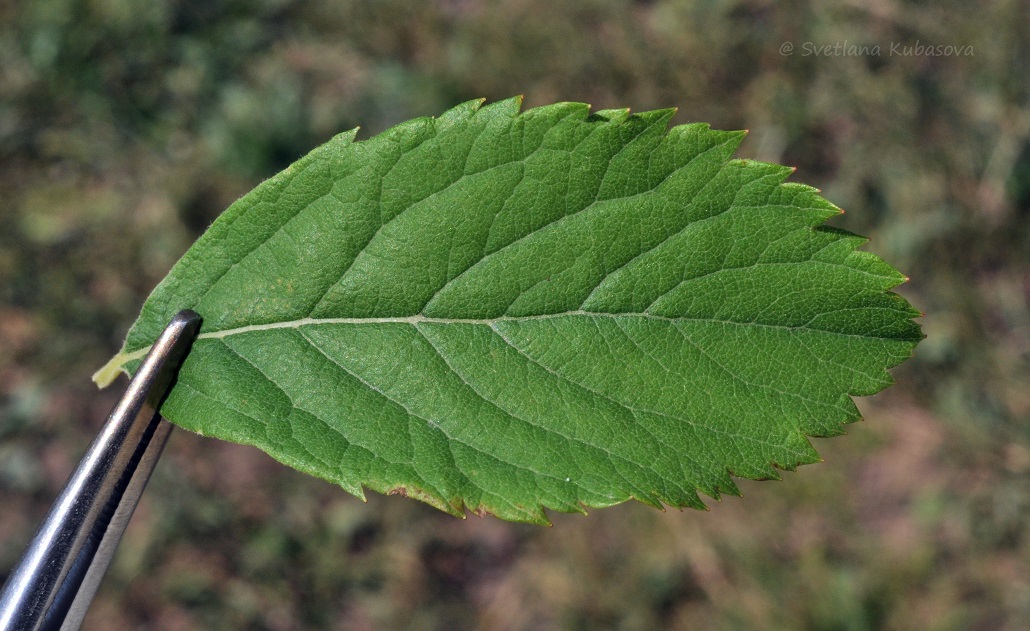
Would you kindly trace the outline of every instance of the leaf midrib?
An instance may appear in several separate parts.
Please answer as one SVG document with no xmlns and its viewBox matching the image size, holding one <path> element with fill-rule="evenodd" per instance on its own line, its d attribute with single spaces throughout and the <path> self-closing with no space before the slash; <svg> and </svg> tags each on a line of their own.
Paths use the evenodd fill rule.
<svg viewBox="0 0 1030 631">
<path fill-rule="evenodd" d="M 252 325 L 217 331 L 207 331 L 197 336 L 196 340 L 218 339 L 248 333 L 284 329 L 295 329 L 307 326 L 342 324 L 348 325 L 403 324 L 415 326 L 422 324 L 456 324 L 493 326 L 498 323 L 555 319 L 567 317 L 617 318 L 637 318 L 674 323 L 701 322 L 792 331 L 804 330 L 849 338 L 890 340 L 897 341 L 898 337 L 891 335 L 864 335 L 814 328 L 804 325 L 795 326 L 707 317 L 678 317 L 661 316 L 649 313 L 627 312 L 612 313 L 577 310 L 557 313 L 523 316 L 503 316 L 482 319 L 436 318 L 417 314 L 410 316 L 363 318 L 306 318 L 289 321 Z M 147 346 L 136 350 L 119 353 L 120 366 L 124 366 L 130 362 L 144 357 L 153 346 Z M 842 309 L 817 314 L 824 315 L 849 309 Z M 893 310 L 886 307 L 872 309 Z"/>
</svg>

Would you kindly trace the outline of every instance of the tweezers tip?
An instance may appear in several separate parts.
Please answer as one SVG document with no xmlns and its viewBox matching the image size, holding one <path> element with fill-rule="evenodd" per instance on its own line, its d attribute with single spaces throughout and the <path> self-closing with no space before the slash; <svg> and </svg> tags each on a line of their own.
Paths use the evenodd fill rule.
<svg viewBox="0 0 1030 631">
<path fill-rule="evenodd" d="M 180 334 L 185 333 L 191 338 L 195 335 L 196 330 L 200 326 L 202 319 L 200 315 L 191 309 L 183 309 L 176 313 L 169 322 L 167 329 L 174 329 L 179 330 Z"/>
</svg>

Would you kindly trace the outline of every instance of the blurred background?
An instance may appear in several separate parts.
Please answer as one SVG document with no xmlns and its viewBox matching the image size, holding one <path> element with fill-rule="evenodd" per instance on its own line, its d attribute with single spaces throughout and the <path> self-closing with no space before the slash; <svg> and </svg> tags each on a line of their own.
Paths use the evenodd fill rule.
<svg viewBox="0 0 1030 631">
<path fill-rule="evenodd" d="M 712 502 L 711 512 L 661 512 L 633 503 L 580 516 L 555 515 L 553 529 L 447 516 L 410 499 L 371 495 L 366 505 L 337 488 L 280 466 L 258 451 L 176 431 L 85 623 L 86 629 L 482 629 L 957 630 L 1026 631 L 1030 622 L 1030 4 L 1021 0 L 987 2 L 703 0 L 689 1 L 545 0 L 415 2 L 35 0 L 0 3 L 0 566 L 9 569 L 124 386 L 97 392 L 88 377 L 115 352 L 148 293 L 205 227 L 236 198 L 334 134 L 361 125 L 363 138 L 417 115 L 435 115 L 464 100 L 524 94 L 527 107 L 563 100 L 585 101 L 597 108 L 680 108 L 675 122 L 708 121 L 716 128 L 751 130 L 741 154 L 799 167 L 793 179 L 813 185 L 848 212 L 833 224 L 872 237 L 867 247 L 913 278 L 898 290 L 922 311 L 926 338 L 912 359 L 893 371 L 898 385 L 859 404 L 866 418 L 842 438 L 815 441 L 826 462 L 786 474 L 782 482 L 740 483 L 745 497 Z"/>
</svg>

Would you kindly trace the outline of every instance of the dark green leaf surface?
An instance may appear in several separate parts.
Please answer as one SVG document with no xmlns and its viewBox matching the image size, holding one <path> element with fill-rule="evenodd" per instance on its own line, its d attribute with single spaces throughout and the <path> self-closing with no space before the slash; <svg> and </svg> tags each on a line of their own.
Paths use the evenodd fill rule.
<svg viewBox="0 0 1030 631">
<path fill-rule="evenodd" d="M 131 371 L 175 311 L 191 307 L 204 317 L 203 329 L 162 411 L 169 420 L 193 431 L 259 447 L 288 465 L 337 483 L 360 497 L 364 488 L 410 495 L 457 515 L 468 509 L 514 520 L 546 522 L 543 508 L 574 512 L 635 499 L 653 505 L 704 507 L 698 494 L 736 493 L 731 477 L 762 478 L 820 459 L 805 437 L 835 435 L 859 416 L 849 395 L 873 394 L 891 383 L 886 369 L 908 357 L 921 336 L 912 307 L 889 290 L 905 278 L 874 255 L 856 250 L 865 239 L 820 225 L 840 211 L 807 186 L 784 182 L 791 168 L 731 158 L 744 133 L 715 131 L 700 123 L 667 129 L 672 112 L 588 111 L 586 104 L 564 103 L 520 112 L 518 98 L 486 106 L 467 102 L 436 118 L 417 118 L 360 143 L 343 133 L 233 204 L 194 245 L 149 298 L 118 356 L 96 376 L 108 383 L 119 369 Z"/>
</svg>

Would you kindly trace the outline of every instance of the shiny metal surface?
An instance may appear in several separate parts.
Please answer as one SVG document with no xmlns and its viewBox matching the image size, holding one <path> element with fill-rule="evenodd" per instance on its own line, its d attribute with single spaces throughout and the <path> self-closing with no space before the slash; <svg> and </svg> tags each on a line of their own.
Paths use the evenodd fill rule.
<svg viewBox="0 0 1030 631">
<path fill-rule="evenodd" d="M 199 329 L 200 317 L 186 309 L 175 316 L 154 345 L 100 432 L 74 472 L 0 593 L 0 631 L 28 631 L 78 628 L 165 443 L 172 427 L 156 413 Z"/>
</svg>

